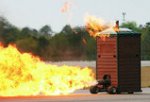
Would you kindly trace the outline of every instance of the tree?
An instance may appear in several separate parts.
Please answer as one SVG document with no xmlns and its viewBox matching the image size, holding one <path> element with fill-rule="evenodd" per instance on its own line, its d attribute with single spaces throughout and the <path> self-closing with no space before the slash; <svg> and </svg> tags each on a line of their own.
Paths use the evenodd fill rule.
<svg viewBox="0 0 150 102">
<path fill-rule="evenodd" d="M 134 31 L 141 32 L 141 31 L 140 27 L 138 27 L 136 22 L 132 21 L 127 21 L 129 22 L 125 22 L 121 24 L 121 27 L 125 27 L 130 29 Z"/>
<path fill-rule="evenodd" d="M 4 17 L 0 17 L 0 41 L 6 46 L 10 43 L 14 43 L 16 41 L 17 37 L 17 35 L 19 32 L 18 28 L 9 23 Z"/>
<path fill-rule="evenodd" d="M 21 38 L 29 37 L 31 35 L 31 31 L 33 31 L 28 27 L 24 27 L 21 31 L 20 35 L 21 33 Z"/>
<path fill-rule="evenodd" d="M 45 36 L 50 37 L 51 36 L 53 32 L 50 26 L 46 25 L 44 26 L 40 29 L 40 33 Z"/>
<path fill-rule="evenodd" d="M 38 53 L 37 49 L 38 47 L 38 42 L 36 38 L 32 37 L 27 37 L 23 39 L 19 39 L 14 43 L 16 44 L 18 49 L 22 52 L 27 52 L 32 53 L 37 55 Z"/>
<path fill-rule="evenodd" d="M 65 25 L 62 30 L 61 33 L 66 34 L 72 34 L 73 32 L 73 31 L 70 25 Z"/>
<path fill-rule="evenodd" d="M 47 49 L 49 45 L 49 40 L 47 39 L 43 36 L 42 36 L 38 38 L 38 42 L 37 51 L 38 55 L 44 59 L 45 60 L 48 58 L 46 57 L 50 57 L 48 56 L 50 51 L 47 51 Z"/>
<path fill-rule="evenodd" d="M 150 22 L 146 23 L 146 24 L 142 30 L 142 45 L 141 43 L 142 47 L 142 51 L 141 49 L 142 53 L 142 59 L 147 60 L 149 60 L 150 58 L 150 44 L 149 46 L 150 42 Z"/>
</svg>

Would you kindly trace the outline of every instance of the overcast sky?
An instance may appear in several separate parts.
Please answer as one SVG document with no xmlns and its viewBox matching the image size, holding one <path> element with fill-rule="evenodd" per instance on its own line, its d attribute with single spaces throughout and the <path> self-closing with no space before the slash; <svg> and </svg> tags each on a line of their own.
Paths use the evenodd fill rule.
<svg viewBox="0 0 150 102">
<path fill-rule="evenodd" d="M 10 22 L 20 28 L 27 26 L 38 29 L 44 25 L 47 24 L 51 26 L 54 31 L 60 31 L 64 25 L 68 24 L 68 23 L 72 25 L 73 26 L 77 26 L 77 25 L 81 26 L 84 25 L 84 16 L 88 13 L 96 16 L 102 18 L 108 22 L 112 22 L 116 20 L 118 20 L 122 21 L 122 12 L 126 12 L 126 20 L 129 21 L 135 21 L 139 24 L 145 24 L 145 23 L 150 21 L 150 11 L 149 13 L 150 7 L 150 0 L 0 0 L 0 15 L 6 17 L 9 21 Z M 62 13 L 61 9 L 66 1 L 69 1 L 70 6 L 71 5 L 70 9 L 66 12 Z"/>
</svg>

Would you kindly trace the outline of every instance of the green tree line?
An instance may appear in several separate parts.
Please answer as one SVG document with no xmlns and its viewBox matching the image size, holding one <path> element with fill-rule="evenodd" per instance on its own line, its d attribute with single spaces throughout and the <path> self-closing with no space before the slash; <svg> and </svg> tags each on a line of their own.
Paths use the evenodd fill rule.
<svg viewBox="0 0 150 102">
<path fill-rule="evenodd" d="M 0 17 L 0 42 L 2 42 L 6 47 L 10 44 L 15 44 L 20 52 L 28 52 L 40 57 L 43 60 L 49 60 L 53 61 L 62 60 L 90 60 L 95 59 L 96 52 L 96 42 L 94 38 L 90 37 L 85 28 L 83 27 L 77 27 L 71 28 L 71 26 L 70 25 L 66 25 L 59 33 L 54 33 L 49 25 L 46 25 L 42 27 L 38 30 L 36 29 L 32 29 L 28 27 L 25 27 L 21 29 L 9 23 L 4 17 Z"/>
<path fill-rule="evenodd" d="M 0 43 L 1 41 L 6 48 L 9 44 L 15 44 L 20 52 L 28 52 L 40 57 L 43 60 L 49 60 L 53 61 L 64 60 L 95 60 L 96 58 L 96 39 L 92 37 L 90 37 L 88 33 L 85 28 L 86 27 L 80 27 L 78 26 L 73 28 L 69 25 L 64 26 L 62 30 L 58 33 L 53 32 L 53 31 L 49 25 L 46 25 L 42 27 L 38 30 L 27 27 L 21 28 L 21 29 L 13 25 L 9 22 L 3 17 L 0 17 Z M 126 22 L 121 24 L 122 27 L 126 27 L 131 29 L 142 33 L 141 39 L 142 46 L 141 50 L 142 54 L 142 59 L 146 60 L 150 59 L 150 45 L 149 47 L 150 41 L 150 23 L 146 23 L 143 27 L 142 25 L 138 26 L 135 22 Z"/>
</svg>

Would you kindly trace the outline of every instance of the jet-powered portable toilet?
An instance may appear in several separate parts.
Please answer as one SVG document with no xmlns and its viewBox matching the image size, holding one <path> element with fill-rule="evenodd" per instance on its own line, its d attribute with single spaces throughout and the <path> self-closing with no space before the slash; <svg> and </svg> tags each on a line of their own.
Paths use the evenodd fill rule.
<svg viewBox="0 0 150 102">
<path fill-rule="evenodd" d="M 140 46 L 141 38 L 140 39 L 141 34 L 133 31 L 129 29 L 125 28 L 120 28 L 117 32 L 112 28 L 100 32 L 100 34 L 107 35 L 105 38 L 97 36 L 97 55 L 96 72 L 96 76 L 97 80 L 102 79 L 104 75 L 110 75 L 111 77 L 111 84 L 117 88 L 118 92 L 126 92 L 130 93 L 137 92 L 141 92 L 141 65 L 140 60 L 141 62 L 140 48 L 141 50 Z"/>
</svg>

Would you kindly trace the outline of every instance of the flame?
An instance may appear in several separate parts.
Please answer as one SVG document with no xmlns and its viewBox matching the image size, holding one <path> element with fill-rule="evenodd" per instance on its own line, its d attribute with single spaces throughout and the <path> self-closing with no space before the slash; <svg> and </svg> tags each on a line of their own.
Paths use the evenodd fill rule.
<svg viewBox="0 0 150 102">
<path fill-rule="evenodd" d="M 61 9 L 61 12 L 64 13 L 68 12 L 69 11 L 71 6 L 70 2 L 66 1 Z"/>
<path fill-rule="evenodd" d="M 110 27 L 110 25 L 106 25 L 104 22 L 104 20 L 97 18 L 94 16 L 87 15 L 85 18 L 85 21 L 86 25 L 85 26 L 91 37 L 92 35 L 94 37 L 99 36 L 99 32 L 100 32 Z"/>
<path fill-rule="evenodd" d="M 120 31 L 119 30 L 119 28 L 117 24 L 114 28 L 113 25 L 114 24 L 109 23 L 105 23 L 104 20 L 101 19 L 94 16 L 88 15 L 85 17 L 85 25 L 86 29 L 90 35 L 90 36 L 95 37 L 99 36 L 100 37 L 104 40 L 107 39 L 105 38 L 110 36 L 110 34 L 101 34 L 101 32 L 107 29 L 112 28 L 112 30 L 114 30 L 116 32 Z"/>
<path fill-rule="evenodd" d="M 106 41 L 106 37 L 107 38 L 111 35 L 109 34 L 101 34 L 99 35 L 102 40 L 102 41 Z"/>
<path fill-rule="evenodd" d="M 63 5 L 60 10 L 62 12 L 60 13 L 66 14 L 67 18 L 67 23 L 70 24 L 71 24 L 72 18 L 72 14 L 71 9 L 73 5 L 73 2 L 71 0 L 67 0 L 69 1 L 66 1 Z"/>
<path fill-rule="evenodd" d="M 78 89 L 80 89 L 84 87 L 88 87 L 91 82 L 95 81 L 94 75 L 91 69 L 86 67 L 87 68 L 83 68 L 72 66 L 65 66 L 67 65 L 61 66 L 47 64 L 42 61 L 37 57 L 33 56 L 32 54 L 26 53 L 20 53 L 14 45 L 9 45 L 9 46 L 5 48 L 1 45 L 0 46 L 0 96 L 19 96 L 40 95 L 53 95 L 68 94 Z"/>
<path fill-rule="evenodd" d="M 84 38 L 82 38 L 83 45 L 84 43 L 86 45 L 87 44 L 87 40 Z"/>
</svg>

